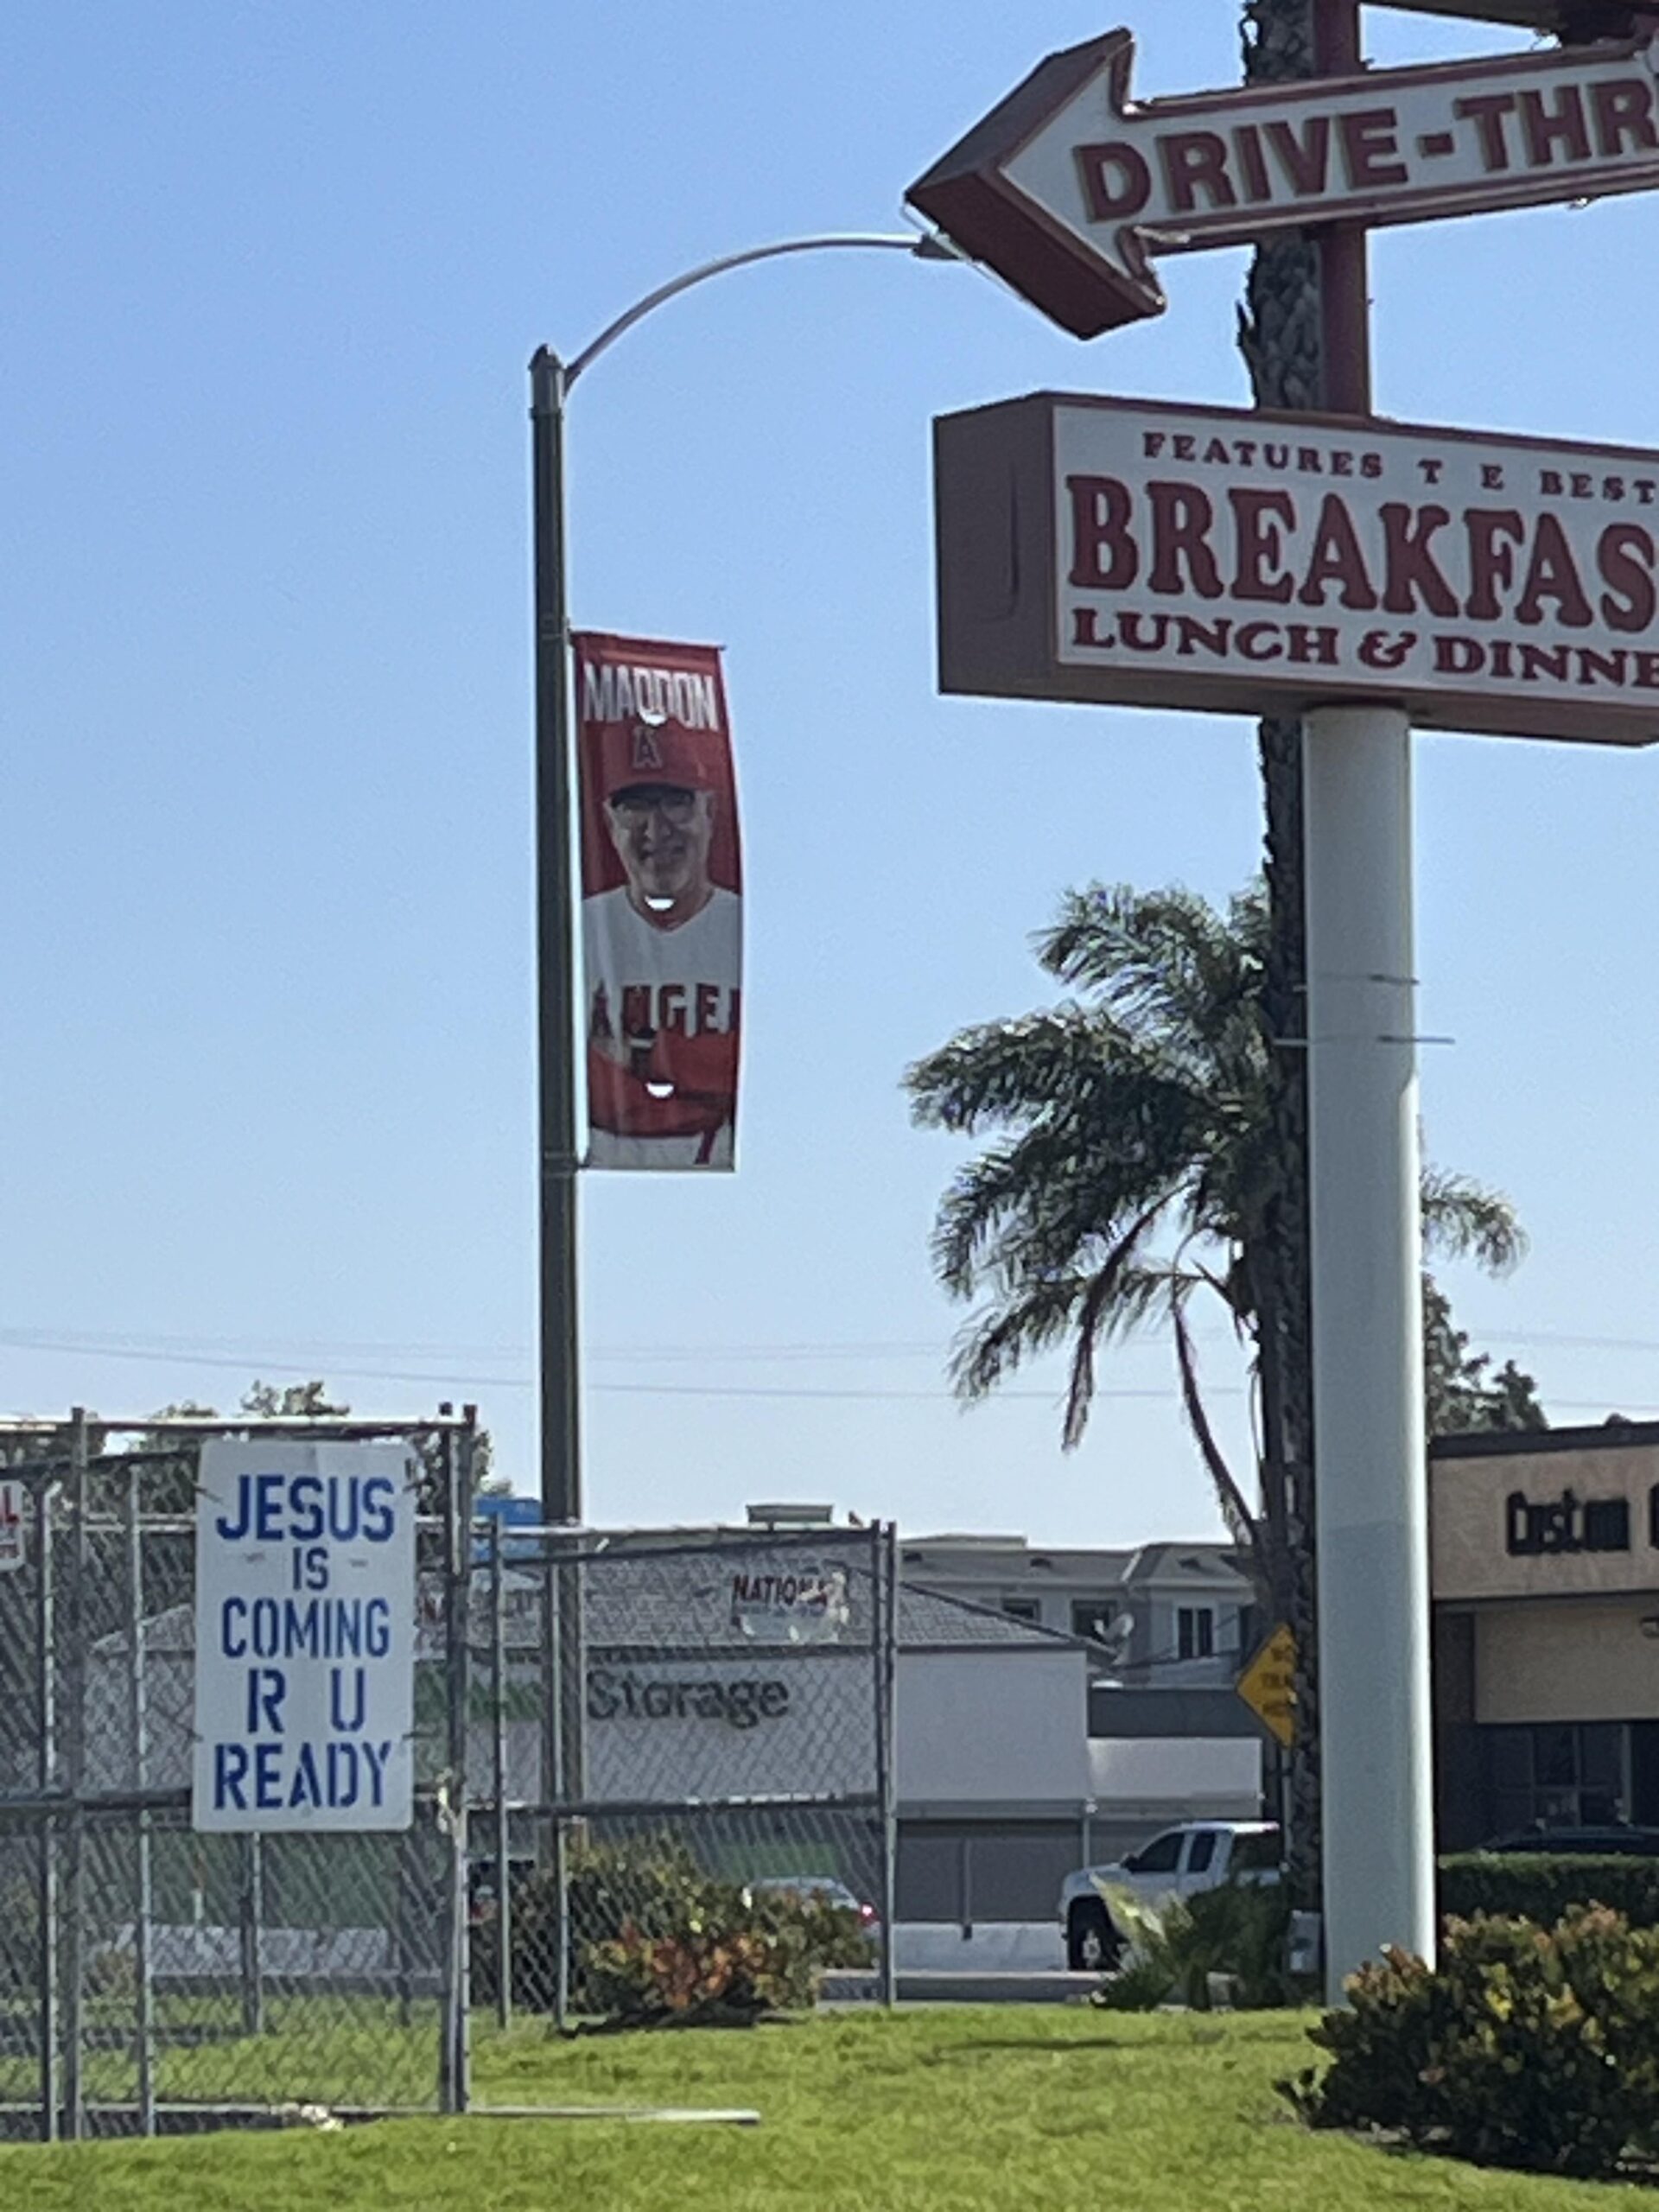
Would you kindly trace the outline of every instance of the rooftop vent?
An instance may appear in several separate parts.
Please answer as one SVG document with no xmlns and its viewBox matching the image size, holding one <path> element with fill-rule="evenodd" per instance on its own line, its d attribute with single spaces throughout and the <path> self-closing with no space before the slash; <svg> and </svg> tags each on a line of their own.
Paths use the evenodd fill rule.
<svg viewBox="0 0 1659 2212">
<path fill-rule="evenodd" d="M 747 1504 L 747 1524 L 752 1527 L 776 1529 L 800 1529 L 829 1528 L 834 1524 L 834 1505 L 828 1503 L 761 1503 Z"/>
</svg>

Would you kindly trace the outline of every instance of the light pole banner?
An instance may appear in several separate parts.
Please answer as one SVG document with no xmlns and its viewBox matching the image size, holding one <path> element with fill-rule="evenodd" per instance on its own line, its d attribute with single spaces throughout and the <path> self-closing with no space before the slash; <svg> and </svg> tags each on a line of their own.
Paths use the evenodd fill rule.
<svg viewBox="0 0 1659 2212">
<path fill-rule="evenodd" d="M 573 636 L 581 808 L 582 998 L 588 1097 L 588 1167 L 617 1169 L 729 1169 L 734 1166 L 741 989 L 741 876 L 736 795 L 719 649 L 580 632 Z"/>
</svg>

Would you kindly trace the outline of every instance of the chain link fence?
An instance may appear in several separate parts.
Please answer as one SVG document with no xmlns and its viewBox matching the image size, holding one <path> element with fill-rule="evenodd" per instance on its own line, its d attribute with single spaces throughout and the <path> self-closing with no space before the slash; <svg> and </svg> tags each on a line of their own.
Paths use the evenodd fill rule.
<svg viewBox="0 0 1659 2212">
<path fill-rule="evenodd" d="M 191 1824 L 195 1655 L 194 1569 L 198 1452 L 207 1436 L 402 1442 L 420 1474 L 417 1570 L 422 1609 L 446 1617 L 467 1571 L 459 1514 L 473 1445 L 471 1421 L 442 1417 L 429 1423 L 162 1421 L 120 1429 L 78 1418 L 54 1431 L 35 1425 L 0 1433 L 0 1475 L 19 1519 L 0 1579 L 0 2134 L 47 2139 L 276 2117 L 312 2105 L 340 2112 L 455 2108 L 460 2100 L 454 2020 L 465 1936 L 465 1866 L 447 1777 L 455 1764 L 445 1700 L 416 1713 L 415 1819 L 406 1833 L 200 1834 Z"/>
<path fill-rule="evenodd" d="M 346 2114 L 468 2107 L 471 2014 L 500 2026 L 529 2012 L 563 2026 L 610 2009 L 601 1963 L 616 1943 L 670 1932 L 691 1885 L 820 1908 L 818 1949 L 893 1996 L 896 1553 L 891 1529 L 594 1535 L 471 1518 L 474 1423 L 446 1414 L 425 1422 L 188 1421 L 0 1427 L 0 2137 L 40 2139 L 279 2120 L 315 2107 Z M 417 1471 L 413 1822 L 399 1832 L 203 1833 L 193 1827 L 198 1454 L 211 1436 L 402 1442 Z"/>
<path fill-rule="evenodd" d="M 867 1970 L 890 2002 L 893 1990 L 896 1557 L 891 1529 L 734 1531 L 705 1537 L 639 1531 L 600 1539 L 501 1526 L 477 1542 L 468 1623 L 474 1724 L 467 1738 L 475 1993 L 505 2025 L 519 2007 L 550 2013 L 557 2024 L 603 2006 L 592 1969 L 596 1952 L 626 1937 L 674 1935 L 690 1880 L 820 1908 L 831 1964 Z"/>
</svg>

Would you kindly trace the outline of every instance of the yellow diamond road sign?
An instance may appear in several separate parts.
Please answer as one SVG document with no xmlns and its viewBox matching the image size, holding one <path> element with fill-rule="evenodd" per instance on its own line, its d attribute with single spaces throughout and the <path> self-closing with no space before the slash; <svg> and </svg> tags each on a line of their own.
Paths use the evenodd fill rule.
<svg viewBox="0 0 1659 2212">
<path fill-rule="evenodd" d="M 1297 1646 L 1289 1626 L 1281 1623 L 1262 1645 L 1236 1681 L 1236 1690 L 1281 1744 L 1288 1749 L 1295 1737 L 1294 1680 Z"/>
</svg>

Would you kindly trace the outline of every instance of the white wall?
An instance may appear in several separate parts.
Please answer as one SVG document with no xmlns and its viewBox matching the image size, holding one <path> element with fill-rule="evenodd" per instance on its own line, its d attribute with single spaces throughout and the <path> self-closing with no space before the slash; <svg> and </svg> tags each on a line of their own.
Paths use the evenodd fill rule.
<svg viewBox="0 0 1659 2212">
<path fill-rule="evenodd" d="M 1476 1718 L 1483 1723 L 1626 1719 L 1659 1714 L 1659 1642 L 1643 1634 L 1639 1623 L 1655 1610 L 1651 1600 L 1620 1604 L 1592 1602 L 1495 1609 L 1476 1614 Z"/>
<path fill-rule="evenodd" d="M 1150 1817 L 1166 1821 L 1195 1818 L 1255 1818 L 1259 1813 L 1262 1782 L 1262 1745 L 1255 1738 L 1097 1738 L 1089 1745 L 1093 1797 L 1103 1825 L 1124 1817 Z"/>
<path fill-rule="evenodd" d="M 1087 1659 L 1082 1651 L 1063 1649 L 900 1653 L 898 1672 L 898 1788 L 900 1804 L 1079 1804 L 1090 1794 L 1087 1732 Z"/>
</svg>

